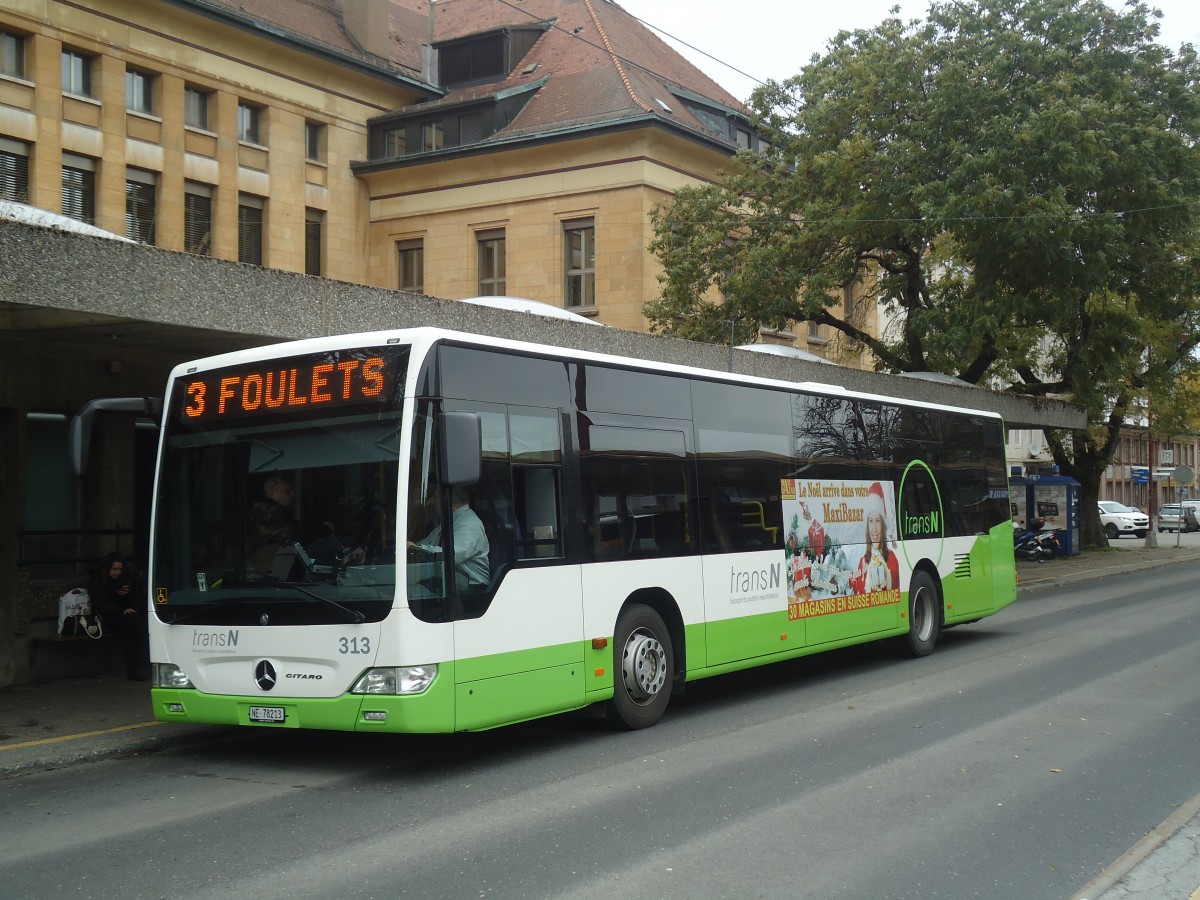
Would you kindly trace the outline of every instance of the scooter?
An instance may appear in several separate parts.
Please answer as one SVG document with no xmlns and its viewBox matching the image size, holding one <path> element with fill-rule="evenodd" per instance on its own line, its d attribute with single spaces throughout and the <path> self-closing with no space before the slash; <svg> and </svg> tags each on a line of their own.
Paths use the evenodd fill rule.
<svg viewBox="0 0 1200 900">
<path fill-rule="evenodd" d="M 1014 553 L 1017 559 L 1023 559 L 1040 562 L 1044 562 L 1054 555 L 1054 551 L 1038 539 L 1043 535 L 1042 528 L 1045 523 L 1045 519 L 1040 517 L 1030 521 L 1030 528 L 1024 528 L 1019 523 L 1014 523 Z"/>
<path fill-rule="evenodd" d="M 1033 539 L 1041 546 L 1048 559 L 1052 559 L 1062 554 L 1062 547 L 1056 530 L 1052 529 L 1045 529 L 1036 534 Z"/>
</svg>

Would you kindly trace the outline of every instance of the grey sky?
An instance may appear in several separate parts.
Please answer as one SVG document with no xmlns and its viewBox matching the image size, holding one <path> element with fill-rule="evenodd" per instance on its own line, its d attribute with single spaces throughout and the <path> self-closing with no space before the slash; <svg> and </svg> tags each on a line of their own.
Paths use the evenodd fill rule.
<svg viewBox="0 0 1200 900">
<path fill-rule="evenodd" d="M 893 5 L 900 5 L 902 19 L 925 18 L 928 2 L 892 0 L 743 0 L 733 3 L 714 0 L 616 0 L 629 13 L 741 71 L 744 75 L 684 46 L 674 47 L 739 99 L 745 99 L 756 85 L 755 79 L 785 79 L 797 73 L 815 53 L 823 53 L 828 40 L 839 31 L 873 27 L 885 18 Z M 1174 49 L 1187 42 L 1200 47 L 1200 0 L 1159 0 L 1147 4 L 1162 11 L 1160 42 Z M 1123 5 L 1116 0 L 1108 0 L 1115 6 Z"/>
</svg>

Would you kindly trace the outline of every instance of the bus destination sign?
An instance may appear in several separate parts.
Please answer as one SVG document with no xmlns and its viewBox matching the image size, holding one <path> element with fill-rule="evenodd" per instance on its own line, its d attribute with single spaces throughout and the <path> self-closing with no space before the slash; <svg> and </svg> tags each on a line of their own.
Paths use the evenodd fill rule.
<svg viewBox="0 0 1200 900">
<path fill-rule="evenodd" d="M 217 370 L 181 379 L 182 399 L 179 409 L 182 421 L 208 422 L 259 415 L 361 405 L 389 396 L 396 377 L 396 361 L 371 351 L 349 350 L 287 360 L 271 360 L 255 365 Z"/>
</svg>

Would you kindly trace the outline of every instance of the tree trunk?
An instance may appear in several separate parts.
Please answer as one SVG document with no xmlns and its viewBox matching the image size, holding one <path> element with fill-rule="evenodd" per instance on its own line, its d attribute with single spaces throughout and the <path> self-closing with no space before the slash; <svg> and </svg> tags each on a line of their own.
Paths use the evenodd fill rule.
<svg viewBox="0 0 1200 900">
<path fill-rule="evenodd" d="M 1055 460 L 1063 474 L 1074 478 L 1080 483 L 1080 507 L 1082 531 L 1082 549 L 1108 548 L 1109 544 L 1101 523 L 1098 505 L 1101 484 L 1105 470 L 1111 459 L 1095 443 L 1087 432 L 1076 431 L 1072 433 L 1072 456 L 1068 458 L 1058 442 L 1054 442 Z"/>
</svg>

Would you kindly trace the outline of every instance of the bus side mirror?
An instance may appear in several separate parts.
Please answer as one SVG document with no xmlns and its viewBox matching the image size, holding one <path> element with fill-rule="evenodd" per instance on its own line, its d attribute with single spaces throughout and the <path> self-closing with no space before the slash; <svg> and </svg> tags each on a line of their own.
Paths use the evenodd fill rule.
<svg viewBox="0 0 1200 900">
<path fill-rule="evenodd" d="M 439 433 L 441 453 L 440 466 L 442 483 L 448 485 L 469 485 L 478 482 L 481 473 L 482 451 L 482 434 L 481 421 L 478 414 L 467 412 L 443 412 L 439 418 Z"/>
<path fill-rule="evenodd" d="M 101 398 L 88 401 L 70 421 L 68 438 L 70 459 L 75 476 L 82 476 L 86 470 L 93 420 L 97 412 L 119 412 L 140 414 L 153 420 L 156 425 L 161 425 L 163 402 L 161 398 L 151 397 L 134 397 L 132 398 Z"/>
</svg>

